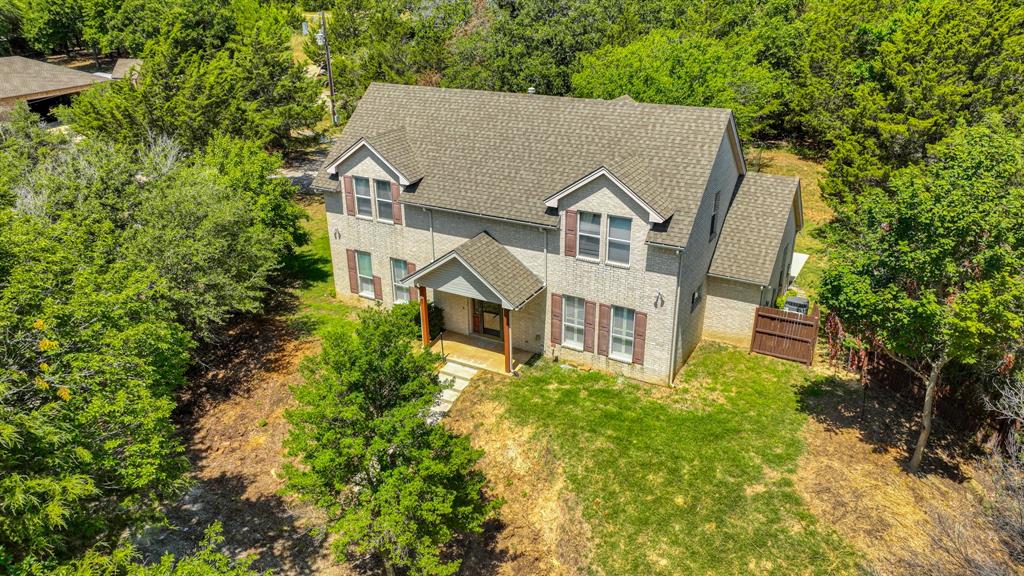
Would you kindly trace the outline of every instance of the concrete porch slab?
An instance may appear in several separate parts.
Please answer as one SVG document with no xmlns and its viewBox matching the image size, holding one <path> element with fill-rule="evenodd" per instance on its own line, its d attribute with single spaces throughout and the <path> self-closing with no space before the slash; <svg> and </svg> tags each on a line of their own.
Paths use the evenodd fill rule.
<svg viewBox="0 0 1024 576">
<path fill-rule="evenodd" d="M 431 350 L 436 353 L 445 356 L 446 360 L 474 368 L 485 370 L 497 373 L 504 373 L 504 356 L 502 346 L 502 342 L 479 336 L 475 336 L 446 331 L 431 345 Z M 514 371 L 527 362 L 534 354 L 523 350 L 513 348 L 512 353 Z"/>
</svg>

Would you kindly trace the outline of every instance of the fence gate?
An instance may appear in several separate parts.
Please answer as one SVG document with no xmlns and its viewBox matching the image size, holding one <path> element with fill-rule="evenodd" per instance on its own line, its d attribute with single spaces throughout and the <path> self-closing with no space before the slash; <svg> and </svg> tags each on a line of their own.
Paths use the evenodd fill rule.
<svg viewBox="0 0 1024 576">
<path fill-rule="evenodd" d="M 810 314 L 804 314 L 767 307 L 756 308 L 750 351 L 787 360 L 803 363 L 810 366 L 813 360 L 819 324 L 820 314 L 819 307 L 815 304 Z"/>
</svg>

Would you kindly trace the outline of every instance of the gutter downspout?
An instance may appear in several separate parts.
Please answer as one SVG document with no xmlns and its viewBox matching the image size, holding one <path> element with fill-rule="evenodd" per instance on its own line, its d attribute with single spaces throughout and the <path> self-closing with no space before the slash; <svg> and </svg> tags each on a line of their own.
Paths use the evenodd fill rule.
<svg viewBox="0 0 1024 576">
<path fill-rule="evenodd" d="M 431 242 L 431 261 L 436 260 L 436 254 L 434 237 L 433 212 L 426 208 L 420 208 L 429 214 L 429 226 Z"/>
<path fill-rule="evenodd" d="M 676 281 L 673 309 L 672 328 L 672 341 L 670 363 L 670 371 L 667 382 L 670 386 L 673 384 L 676 371 L 678 339 L 678 314 L 680 299 L 680 289 L 682 278 L 682 266 L 684 249 L 677 249 L 676 252 L 679 256 L 677 268 Z"/>
<path fill-rule="evenodd" d="M 546 287 L 549 281 L 548 276 L 548 240 L 547 229 L 543 228 L 538 229 L 543 232 L 544 244 L 543 250 L 544 256 L 544 283 Z"/>
</svg>

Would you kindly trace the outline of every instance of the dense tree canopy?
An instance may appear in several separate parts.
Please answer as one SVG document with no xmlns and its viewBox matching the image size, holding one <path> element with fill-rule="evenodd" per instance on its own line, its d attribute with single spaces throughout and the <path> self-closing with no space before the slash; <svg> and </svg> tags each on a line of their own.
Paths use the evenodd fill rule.
<svg viewBox="0 0 1024 576">
<path fill-rule="evenodd" d="M 195 341 L 209 338 L 234 313 L 259 310 L 271 278 L 286 253 L 302 238 L 298 230 L 299 211 L 290 201 L 291 185 L 271 175 L 279 164 L 256 143 L 218 136 L 200 153 L 188 154 L 169 139 L 145 146 L 127 146 L 96 139 L 69 139 L 37 127 L 38 120 L 20 107 L 0 129 L 0 199 L 0 393 L 0 559 L 44 563 L 73 561 L 95 544 L 115 543 L 125 529 L 157 516 L 159 504 L 182 489 L 186 463 L 170 417 L 174 390 L 182 383 Z"/>
<path fill-rule="evenodd" d="M 359 331 L 335 331 L 324 338 L 323 351 L 303 364 L 304 383 L 293 389 L 298 406 L 285 415 L 293 426 L 285 443 L 290 455 L 297 457 L 299 465 L 287 467 L 288 489 L 325 509 L 330 518 L 329 530 L 336 534 L 335 549 L 343 559 L 355 554 L 375 554 L 388 568 L 405 567 L 411 575 L 449 575 L 458 570 L 459 561 L 442 558 L 442 547 L 460 533 L 478 532 L 494 507 L 483 499 L 484 477 L 474 467 L 481 453 L 471 448 L 467 438 L 456 437 L 443 426 L 427 422 L 428 411 L 442 387 L 434 370 L 438 359 L 431 353 L 412 349 L 417 327 L 402 307 L 386 312 L 374 308 L 361 311 Z"/>
<path fill-rule="evenodd" d="M 1001 358 L 1024 338 L 1024 184 L 1024 140 L 1008 132 L 1000 117 L 991 117 L 978 126 L 961 128 L 929 149 L 926 162 L 895 171 L 886 190 L 873 189 L 865 195 L 836 244 L 832 264 L 822 281 L 822 302 L 842 319 L 845 330 L 864 344 L 883 351 L 918 375 L 927 391 L 922 435 L 910 467 L 917 469 L 928 434 L 934 392 L 944 367 L 952 361 L 970 363 Z"/>
<path fill-rule="evenodd" d="M 283 147 L 295 137 L 295 131 L 313 126 L 323 117 L 323 108 L 318 98 L 319 83 L 305 75 L 303 68 L 292 60 L 288 39 L 288 12 L 250 0 L 224 0 L 191 4 L 192 0 L 185 0 L 169 12 L 160 37 L 147 45 L 138 82 L 117 82 L 100 85 L 80 95 L 63 117 L 80 132 L 127 144 L 146 143 L 161 135 L 173 139 L 187 149 L 203 146 L 217 135 L 228 135 L 274 147 Z"/>
</svg>

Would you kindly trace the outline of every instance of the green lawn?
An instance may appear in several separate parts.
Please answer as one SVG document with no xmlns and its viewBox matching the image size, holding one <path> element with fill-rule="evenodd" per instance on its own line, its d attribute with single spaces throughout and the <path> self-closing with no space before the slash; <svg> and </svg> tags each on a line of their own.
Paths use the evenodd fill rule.
<svg viewBox="0 0 1024 576">
<path fill-rule="evenodd" d="M 354 326 L 353 308 L 335 299 L 329 240 L 323 201 L 307 200 L 302 204 L 310 218 L 303 224 L 309 234 L 310 241 L 289 258 L 285 266 L 286 272 L 294 281 L 292 292 L 297 298 L 296 307 L 292 315 L 292 320 L 303 329 L 316 334 L 335 328 Z"/>
<path fill-rule="evenodd" d="M 562 463 L 570 486 L 580 501 L 594 538 L 593 572 L 607 574 L 855 574 L 856 554 L 833 532 L 819 525 L 795 492 L 791 478 L 802 449 L 800 430 L 807 417 L 798 410 L 798 391 L 809 383 L 813 373 L 801 366 L 757 356 L 724 345 L 704 344 L 692 357 L 674 389 L 640 384 L 595 372 L 581 372 L 544 361 L 526 371 L 523 377 L 494 389 L 494 396 L 506 407 L 506 416 L 519 424 L 532 427 L 555 451 Z"/>
</svg>

